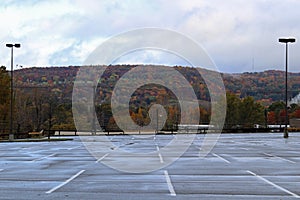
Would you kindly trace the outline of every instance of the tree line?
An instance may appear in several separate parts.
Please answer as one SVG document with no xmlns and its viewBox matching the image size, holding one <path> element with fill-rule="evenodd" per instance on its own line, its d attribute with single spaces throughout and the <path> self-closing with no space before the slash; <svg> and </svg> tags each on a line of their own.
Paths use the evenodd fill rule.
<svg viewBox="0 0 300 200">
<path fill-rule="evenodd" d="M 30 80 L 26 79 L 27 84 L 16 84 L 14 90 L 13 109 L 13 129 L 15 133 L 25 133 L 30 131 L 49 130 L 75 130 L 72 112 L 72 102 L 71 95 L 67 92 L 63 91 L 63 87 L 53 87 L 54 81 L 51 88 L 48 84 L 34 84 L 30 85 Z M 285 104 L 281 101 L 276 101 L 269 105 L 265 105 L 251 96 L 243 96 L 239 93 L 235 93 L 231 91 L 226 93 L 227 105 L 227 110 L 224 128 L 230 129 L 235 128 L 250 128 L 257 124 L 264 126 L 271 124 L 285 124 Z M 129 113 L 133 121 L 140 126 L 144 126 L 150 123 L 149 110 L 152 104 L 157 103 L 163 105 L 167 113 L 167 119 L 164 129 L 169 130 L 174 128 L 174 124 L 180 123 L 180 107 L 176 98 L 172 92 L 165 87 L 153 84 L 143 87 L 136 90 L 131 99 Z M 117 130 L 118 128 L 112 115 L 110 101 L 111 93 L 115 83 L 103 85 L 102 81 L 96 91 L 97 97 L 95 101 L 95 107 L 97 119 L 101 127 L 105 130 Z M 0 132 L 5 133 L 9 132 L 10 116 L 10 74 L 3 65 L 0 69 Z M 200 117 L 199 124 L 208 124 L 210 121 L 211 112 L 209 103 L 199 103 Z M 186 78 L 192 79 L 194 89 L 198 89 L 202 92 L 198 98 L 201 99 L 209 100 L 209 95 L 203 82 L 196 81 L 196 75 L 190 74 Z M 300 107 L 296 104 L 292 104 L 289 108 L 288 112 L 290 118 L 300 118 Z M 119 75 L 111 71 L 105 74 L 104 79 L 112 83 L 112 81 L 117 82 L 119 77 L 127 71 L 122 70 Z M 55 80 L 59 81 L 68 88 L 67 90 L 71 92 L 72 84 L 66 85 L 66 80 L 59 78 L 57 74 Z M 16 76 L 16 82 L 20 81 L 19 76 Z M 72 77 L 67 78 L 72 83 Z"/>
</svg>

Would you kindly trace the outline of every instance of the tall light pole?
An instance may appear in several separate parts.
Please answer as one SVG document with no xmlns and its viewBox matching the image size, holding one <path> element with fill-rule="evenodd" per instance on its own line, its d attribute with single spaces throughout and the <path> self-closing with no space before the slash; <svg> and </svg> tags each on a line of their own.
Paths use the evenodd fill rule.
<svg viewBox="0 0 300 200">
<path fill-rule="evenodd" d="M 11 82 L 10 99 L 10 128 L 9 139 L 10 141 L 14 140 L 13 127 L 13 47 L 18 48 L 22 47 L 21 46 L 20 44 L 6 44 L 6 47 L 11 48 L 11 79 L 10 84 Z"/>
<path fill-rule="evenodd" d="M 288 100 L 288 88 L 287 84 L 288 78 L 288 43 L 292 43 L 296 42 L 296 39 L 294 38 L 279 38 L 279 42 L 281 43 L 285 43 L 286 47 L 286 64 L 285 81 L 285 123 L 284 138 L 288 138 L 289 137 L 288 132 Z"/>
</svg>

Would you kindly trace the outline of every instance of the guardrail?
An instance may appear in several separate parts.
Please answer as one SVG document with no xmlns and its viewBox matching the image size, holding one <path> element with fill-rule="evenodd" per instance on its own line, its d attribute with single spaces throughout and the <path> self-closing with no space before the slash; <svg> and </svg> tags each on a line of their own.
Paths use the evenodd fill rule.
<svg viewBox="0 0 300 200">
<path fill-rule="evenodd" d="M 212 129 L 215 127 L 212 125 L 203 125 L 187 124 L 178 124 L 180 125 L 176 125 L 177 131 L 179 133 L 183 132 L 186 133 L 205 133 L 209 130 L 207 129 Z"/>
<path fill-rule="evenodd" d="M 96 132 L 93 130 L 81 130 L 71 129 L 65 130 L 67 129 L 62 130 L 56 129 L 52 130 L 51 128 L 52 133 L 53 132 L 55 133 L 50 135 L 54 135 L 58 136 L 67 135 L 71 135 L 78 136 L 80 132 L 81 135 L 95 135 L 97 134 L 97 130 Z M 103 132 L 109 135 L 109 134 L 113 132 L 114 133 L 118 132 L 122 134 L 124 134 L 124 131 L 120 130 L 108 130 L 104 131 L 101 132 Z M 70 133 L 72 134 L 69 134 Z"/>
<path fill-rule="evenodd" d="M 63 129 L 53 129 L 49 130 L 44 130 L 43 133 L 39 132 L 29 132 L 14 133 L 14 139 L 23 139 L 33 137 L 38 135 L 40 137 L 48 137 L 48 139 L 53 136 L 69 136 L 88 135 L 99 135 L 99 131 L 97 134 L 90 130 L 85 130 L 67 129 L 61 130 Z M 191 133 L 202 134 L 206 134 L 208 130 L 214 131 L 214 127 L 209 125 L 174 125 L 173 129 L 166 129 L 159 132 L 161 134 L 187 134 Z M 222 133 L 251 133 L 274 132 L 283 132 L 285 127 L 281 126 L 282 127 L 254 128 L 226 128 L 222 129 Z M 9 130 L 0 132 L 0 140 L 8 140 L 9 136 Z M 119 130 L 104 130 L 103 132 L 108 135 L 111 133 L 125 134 L 125 131 Z M 290 132 L 300 132 L 300 129 L 290 128 L 289 129 Z M 218 128 L 216 131 L 220 131 Z M 35 135 L 34 133 L 39 133 Z"/>
</svg>

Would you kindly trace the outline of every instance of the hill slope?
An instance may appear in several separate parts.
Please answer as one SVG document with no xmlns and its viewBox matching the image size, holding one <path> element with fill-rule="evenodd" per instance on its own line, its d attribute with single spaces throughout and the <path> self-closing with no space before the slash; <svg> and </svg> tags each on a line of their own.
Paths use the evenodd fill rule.
<svg viewBox="0 0 300 200">
<path fill-rule="evenodd" d="M 251 73 L 231 74 L 222 74 L 223 79 L 226 90 L 234 93 L 238 95 L 242 98 L 248 96 L 253 96 L 255 100 L 270 101 L 268 102 L 283 100 L 284 96 L 285 82 L 284 83 L 285 72 L 281 71 L 270 70 L 268 71 Z M 15 71 L 15 83 L 16 87 L 27 88 L 37 87 L 42 88 L 48 88 L 48 91 L 57 91 L 62 97 L 71 98 L 73 83 L 76 77 L 77 72 L 79 68 L 78 66 L 72 66 L 68 67 L 27 68 Z M 100 93 L 103 95 L 103 99 L 108 100 L 111 93 L 116 83 L 124 74 L 135 66 L 133 65 L 119 65 L 115 66 L 108 66 L 102 77 L 102 83 L 101 87 L 103 91 Z M 204 100 L 209 100 L 209 95 L 204 81 L 195 68 L 175 66 L 174 68 L 182 74 L 190 83 L 193 87 L 198 98 Z M 300 73 L 289 73 L 289 83 L 288 81 L 289 99 L 300 93 Z"/>
</svg>

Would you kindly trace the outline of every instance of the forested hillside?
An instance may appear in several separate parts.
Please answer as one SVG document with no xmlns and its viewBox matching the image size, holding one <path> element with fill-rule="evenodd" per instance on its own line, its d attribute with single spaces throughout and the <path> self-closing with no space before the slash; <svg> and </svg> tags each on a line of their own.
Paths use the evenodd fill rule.
<svg viewBox="0 0 300 200">
<path fill-rule="evenodd" d="M 75 129 L 72 112 L 72 99 L 73 85 L 78 71 L 80 67 L 76 66 L 71 66 L 67 67 L 35 67 L 22 69 L 14 71 L 14 121 L 13 121 L 15 132 L 22 132 L 45 129 Z M 285 106 L 278 102 L 284 100 L 284 72 L 271 70 L 266 72 L 253 73 L 231 74 L 222 74 L 225 87 L 227 91 L 227 115 L 225 126 L 229 128 L 238 125 L 250 127 L 254 124 L 277 123 L 283 123 L 284 115 L 283 108 Z M 133 94 L 130 101 L 130 114 L 133 121 L 142 126 L 147 125 L 149 122 L 148 108 L 155 102 L 164 106 L 168 115 L 165 128 L 173 127 L 174 124 L 179 123 L 180 115 L 180 110 L 178 101 L 172 91 L 165 87 L 158 84 L 151 84 L 138 88 Z M 117 65 L 113 66 L 108 66 L 102 75 L 96 90 L 95 103 L 95 107 L 99 123 L 104 129 L 114 129 L 118 128 L 115 123 L 112 115 L 110 102 L 112 94 L 116 84 L 124 74 L 135 67 L 134 65 Z M 216 73 L 201 68 L 201 75 L 195 68 L 178 66 L 172 67 L 182 74 L 194 89 L 195 93 L 199 100 L 200 116 L 200 124 L 207 124 L 210 120 L 210 97 L 205 82 L 201 76 L 205 76 L 209 73 Z M 1 132 L 7 132 L 10 120 L 9 115 L 9 73 L 2 66 L 0 75 L 1 93 L 0 105 L 1 113 L 0 126 Z M 300 73 L 289 73 L 289 97 L 296 96 L 300 91 Z M 294 105 L 290 112 L 290 116 L 295 117 L 300 117 L 300 108 Z M 124 80 L 128 82 L 136 80 Z M 84 92 L 84 87 L 80 89 Z"/>
<path fill-rule="evenodd" d="M 268 71 L 251 73 L 233 74 L 222 74 L 226 90 L 234 93 L 241 97 L 252 96 L 256 100 L 266 100 L 270 102 L 284 100 L 284 90 L 285 86 L 284 83 L 285 71 L 280 71 L 270 70 Z M 16 81 L 16 87 L 48 87 L 60 92 L 65 96 L 70 97 L 74 81 L 79 67 L 73 66 L 68 67 L 58 67 L 36 68 L 37 67 L 23 69 L 15 71 Z M 109 66 L 106 70 L 102 77 L 103 83 L 101 86 L 103 90 L 104 99 L 106 99 L 115 84 L 121 76 L 135 66 L 133 65 L 118 65 L 116 66 Z M 198 97 L 205 100 L 209 100 L 209 95 L 204 81 L 195 68 L 176 66 L 174 68 L 183 74 L 193 87 Z M 296 96 L 300 91 L 300 73 L 289 73 L 289 98 Z"/>
<path fill-rule="evenodd" d="M 223 74 L 224 82 L 226 89 L 240 95 L 242 97 L 249 96 L 253 96 L 257 100 L 268 99 L 271 101 L 279 101 L 285 98 L 284 94 L 285 86 L 285 71 L 280 71 L 270 70 L 268 71 L 251 73 L 235 74 Z M 300 73 L 288 73 L 288 84 L 289 98 L 296 96 L 300 91 Z"/>
</svg>

